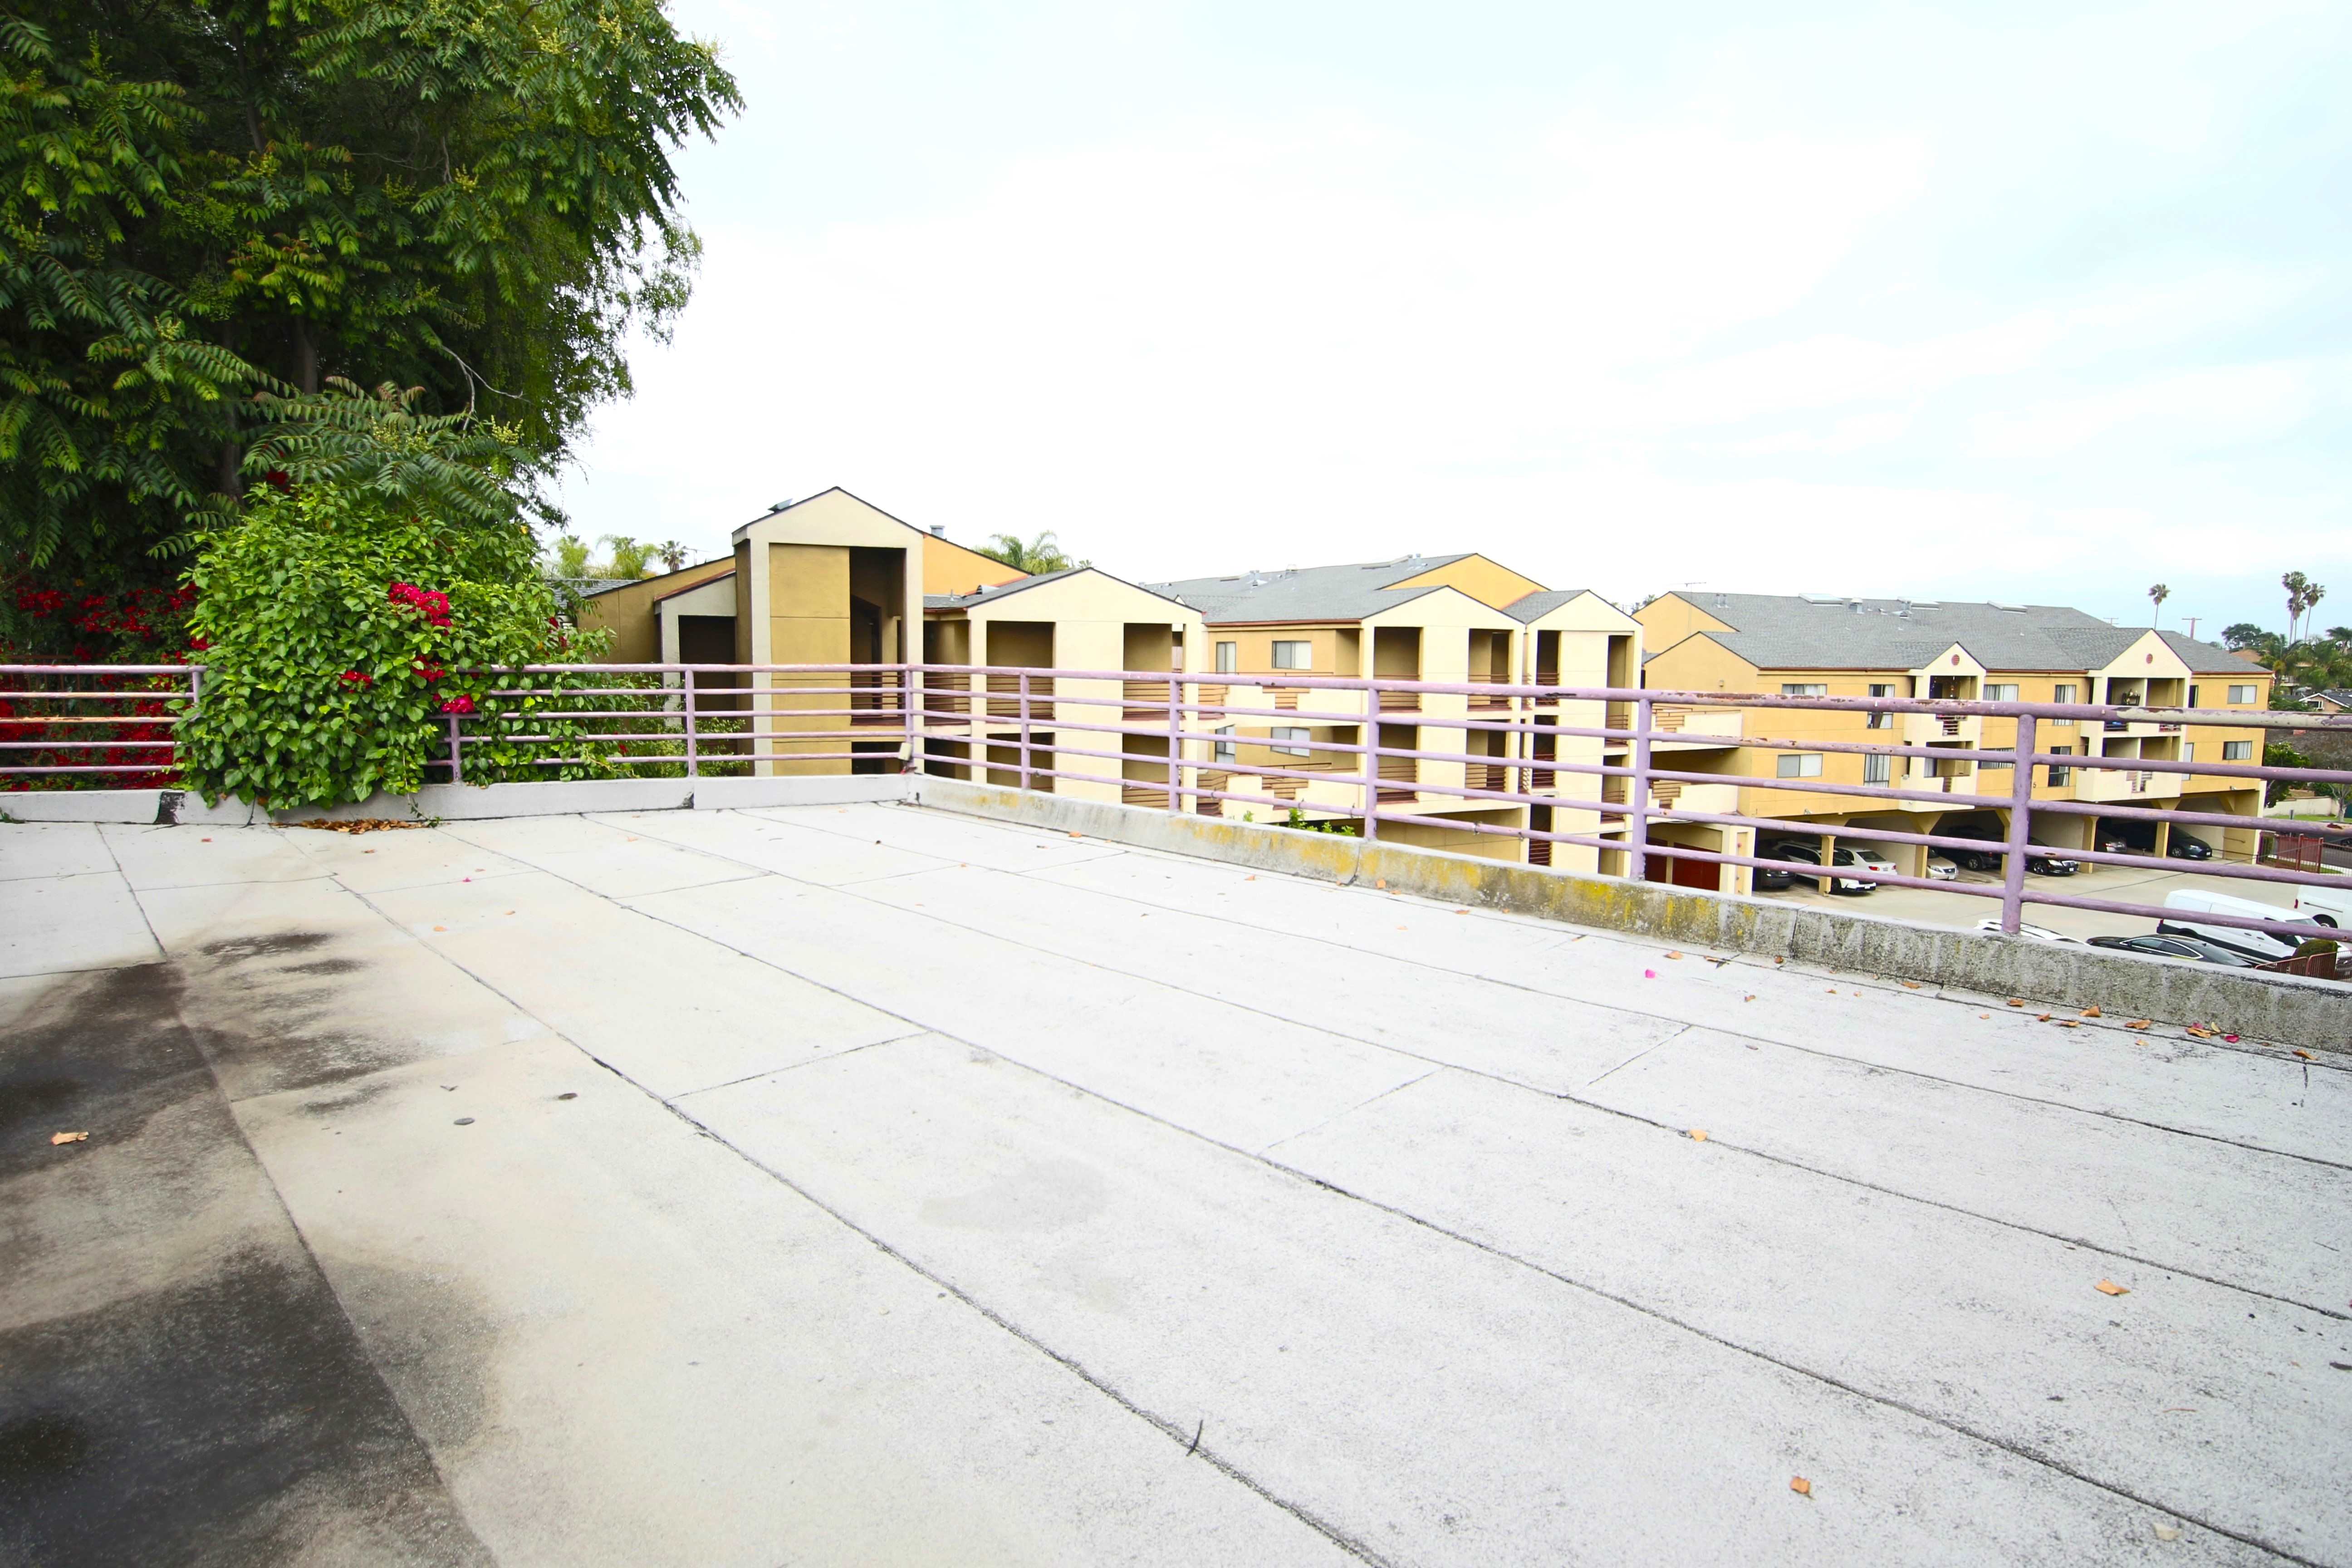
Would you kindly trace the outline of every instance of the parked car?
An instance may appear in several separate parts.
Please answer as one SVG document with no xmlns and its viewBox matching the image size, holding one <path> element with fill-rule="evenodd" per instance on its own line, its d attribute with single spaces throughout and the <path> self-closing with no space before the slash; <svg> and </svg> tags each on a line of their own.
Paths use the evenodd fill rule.
<svg viewBox="0 0 2352 1568">
<path fill-rule="evenodd" d="M 2352 893 L 2335 888 L 2298 888 L 2294 906 L 2295 918 L 2331 927 L 2342 928 L 2352 924 Z"/>
<path fill-rule="evenodd" d="M 2080 940 L 2038 925 L 2021 922 L 2017 935 L 2052 942 L 2081 944 Z M 2001 923 L 1998 916 L 1979 921 L 1975 930 L 1994 934 L 2001 934 Z"/>
<path fill-rule="evenodd" d="M 1835 853 L 1836 865 L 1850 866 L 1881 875 L 1895 876 L 1902 874 L 1898 866 L 1880 848 L 1865 844 L 1840 845 Z"/>
<path fill-rule="evenodd" d="M 1780 841 L 1767 847 L 1759 858 L 1779 859 L 1817 868 L 1822 865 L 1819 845 L 1795 841 Z M 1830 879 L 1832 892 L 1865 894 L 1874 890 L 1875 883 L 1861 879 L 1832 876 Z M 1874 869 L 1850 848 L 1841 847 L 1833 853 L 1833 866 Z"/>
<path fill-rule="evenodd" d="M 2105 853 L 2154 855 L 2155 829 L 2152 824 L 2107 822 L 2101 824 L 2097 847 Z M 2198 861 L 2213 859 L 2212 847 L 2178 827 L 2168 837 L 2165 858 Z"/>
<path fill-rule="evenodd" d="M 1998 827 L 1980 823 L 1968 823 L 1937 827 L 1938 836 L 1980 840 L 1991 847 L 1984 849 L 1954 849 L 1948 852 L 1959 866 L 1977 870 L 2000 870 L 2005 858 L 2005 843 Z M 2070 876 L 2080 872 L 2081 865 L 2053 849 L 2037 844 L 2030 845 L 2026 863 L 2028 871 L 2043 876 Z"/>
<path fill-rule="evenodd" d="M 1791 887 L 1793 880 L 1792 873 L 1787 869 L 1760 866 L 1753 868 L 1752 888 L 1757 890 L 1784 890 Z M 1775 858 L 1769 850 L 1759 849 L 1758 858 Z"/>
<path fill-rule="evenodd" d="M 2168 914 L 2158 922 L 2157 932 L 2163 935 L 2190 937 L 2267 963 L 2292 956 L 2296 943 L 2252 928 L 2200 923 L 2198 914 L 2223 914 L 2275 921 L 2294 921 L 2303 912 L 2196 889 L 2178 889 L 2168 894 L 2163 903 Z"/>
<path fill-rule="evenodd" d="M 1927 858 L 1927 875 L 1930 880 L 1949 881 L 1958 880 L 1960 868 L 1953 860 L 1937 852 L 1931 852 Z"/>
<path fill-rule="evenodd" d="M 2089 946 L 2236 967 L 2253 967 L 2257 961 L 2235 951 L 2191 937 L 2148 933 L 2126 936 L 2098 936 L 2088 939 Z"/>
</svg>

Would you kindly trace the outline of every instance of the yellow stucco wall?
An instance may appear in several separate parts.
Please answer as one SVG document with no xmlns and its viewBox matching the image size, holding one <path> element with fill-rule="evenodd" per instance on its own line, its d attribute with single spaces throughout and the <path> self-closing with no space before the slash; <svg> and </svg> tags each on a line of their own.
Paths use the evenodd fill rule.
<svg viewBox="0 0 2352 1568">
<path fill-rule="evenodd" d="M 620 664 L 659 662 L 659 628 L 654 608 L 655 601 L 724 574 L 735 569 L 732 558 L 723 558 L 611 590 L 583 601 L 580 622 L 583 631 L 611 630 L 614 643 L 600 662 Z"/>
<path fill-rule="evenodd" d="M 1701 630 L 1727 631 L 1733 628 L 1676 594 L 1668 593 L 1644 605 L 1633 615 L 1644 628 L 1645 645 L 1654 649 L 1670 647 Z"/>
<path fill-rule="evenodd" d="M 982 586 L 995 586 L 1019 580 L 1028 574 L 937 535 L 922 534 L 922 592 L 928 595 L 968 595 Z"/>
<path fill-rule="evenodd" d="M 1388 585 L 1393 588 L 1412 588 L 1443 585 L 1454 587 L 1489 607 L 1501 608 L 1528 595 L 1544 591 L 1544 585 L 1478 554 L 1474 553 L 1412 577 Z"/>
</svg>

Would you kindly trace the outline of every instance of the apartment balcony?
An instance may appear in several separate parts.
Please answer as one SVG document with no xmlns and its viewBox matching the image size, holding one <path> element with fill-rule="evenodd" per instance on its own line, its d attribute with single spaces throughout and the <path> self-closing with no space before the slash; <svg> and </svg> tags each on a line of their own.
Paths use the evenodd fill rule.
<svg viewBox="0 0 2352 1568">
<path fill-rule="evenodd" d="M 2075 767 L 2071 770 L 2074 799 L 2089 802 L 2146 803 L 2179 797 L 2185 774 L 2126 767 Z"/>
<path fill-rule="evenodd" d="M 1980 717 L 1930 713 L 1902 714 L 1901 745 L 1922 746 L 1958 741 L 1974 748 L 1981 743 L 1982 721 Z"/>
<path fill-rule="evenodd" d="M 1675 808 L 1689 812 L 1729 815 L 1738 813 L 1740 786 L 1735 783 L 1696 784 L 1679 781 L 1658 781 L 1651 785 L 1652 805 L 1660 808 Z"/>
<path fill-rule="evenodd" d="M 1378 709 L 1382 712 L 1403 711 L 1418 711 L 1422 705 L 1420 692 L 1382 689 L 1378 694 Z"/>
<path fill-rule="evenodd" d="M 1718 708 L 1689 704 L 1657 703 L 1652 709 L 1653 752 L 1716 749 L 1737 744 L 1743 735 L 1744 717 L 1740 710 L 1729 707 Z"/>
<path fill-rule="evenodd" d="M 1507 710 L 1512 707 L 1513 699 L 1506 695 L 1489 692 L 1473 692 L 1468 699 L 1468 709 L 1474 712 Z M 1509 683 L 1508 679 L 1489 674 L 1472 673 L 1468 678 L 1468 683 L 1474 686 L 1482 686 Z"/>
</svg>

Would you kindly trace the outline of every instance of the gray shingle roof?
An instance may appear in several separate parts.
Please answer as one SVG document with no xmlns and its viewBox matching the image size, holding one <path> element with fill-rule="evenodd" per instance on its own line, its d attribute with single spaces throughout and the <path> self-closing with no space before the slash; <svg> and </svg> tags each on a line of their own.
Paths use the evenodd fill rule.
<svg viewBox="0 0 2352 1568">
<path fill-rule="evenodd" d="M 1212 624 L 1357 621 L 1437 590 L 1431 587 L 1399 589 L 1391 586 L 1466 557 L 1464 553 L 1254 573 L 1143 584 L 1151 591 L 1171 597 L 1197 610 Z"/>
<path fill-rule="evenodd" d="M 1588 592 L 1584 589 L 1549 590 L 1528 595 L 1503 607 L 1504 612 L 1526 625 L 1536 620 Z"/>
<path fill-rule="evenodd" d="M 2147 628 L 2117 626 L 2072 607 L 2046 605 L 2004 607 L 1991 603 L 1700 593 L 1685 595 L 1686 601 L 1735 630 L 1709 635 L 1759 668 L 1917 669 L 1956 643 L 1990 670 L 2084 671 L 2103 667 L 2147 633 Z M 2172 632 L 2159 634 L 2196 673 L 2239 672 L 2247 668 L 2226 650 Z"/>
<path fill-rule="evenodd" d="M 925 595 L 926 609 L 943 608 L 966 608 L 983 602 L 992 602 L 1039 585 L 1095 569 L 1087 566 L 1073 566 L 1051 573 L 1032 574 L 998 586 L 984 587 L 970 595 Z"/>
</svg>

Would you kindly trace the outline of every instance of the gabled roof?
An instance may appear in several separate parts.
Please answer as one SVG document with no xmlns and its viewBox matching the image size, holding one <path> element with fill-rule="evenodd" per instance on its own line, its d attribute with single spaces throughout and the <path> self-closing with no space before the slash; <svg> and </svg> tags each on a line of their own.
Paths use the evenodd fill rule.
<svg viewBox="0 0 2352 1568">
<path fill-rule="evenodd" d="M 1443 584 L 1402 590 L 1390 586 L 1466 558 L 1469 552 L 1440 556 L 1408 556 L 1381 562 L 1249 573 L 1146 584 L 1147 588 L 1197 610 L 1212 624 L 1359 621 L 1444 587 Z"/>
<path fill-rule="evenodd" d="M 1504 613 L 1525 624 L 1531 623 L 1589 592 L 1586 588 L 1567 590 L 1549 590 L 1529 595 L 1503 607 Z"/>
<path fill-rule="evenodd" d="M 1700 632 L 1760 669 L 1918 669 L 1957 643 L 1989 670 L 2073 672 L 2102 668 L 2149 633 L 2149 628 L 2120 626 L 2071 607 L 1971 602 L 1848 598 L 1835 595 L 1771 595 L 1701 592 L 1682 596 L 1731 630 Z M 2196 673 L 2243 669 L 2227 650 L 2171 632 L 2156 633 Z"/>
<path fill-rule="evenodd" d="M 1171 597 L 1154 585 L 1132 584 L 1094 566 L 1081 565 L 1045 574 L 1034 574 L 999 586 L 984 587 L 971 595 L 925 595 L 925 610 L 967 609 L 983 604 L 991 605 L 1046 584 L 1082 574 L 1092 574 L 1130 589 L 1161 598 Z"/>
</svg>

